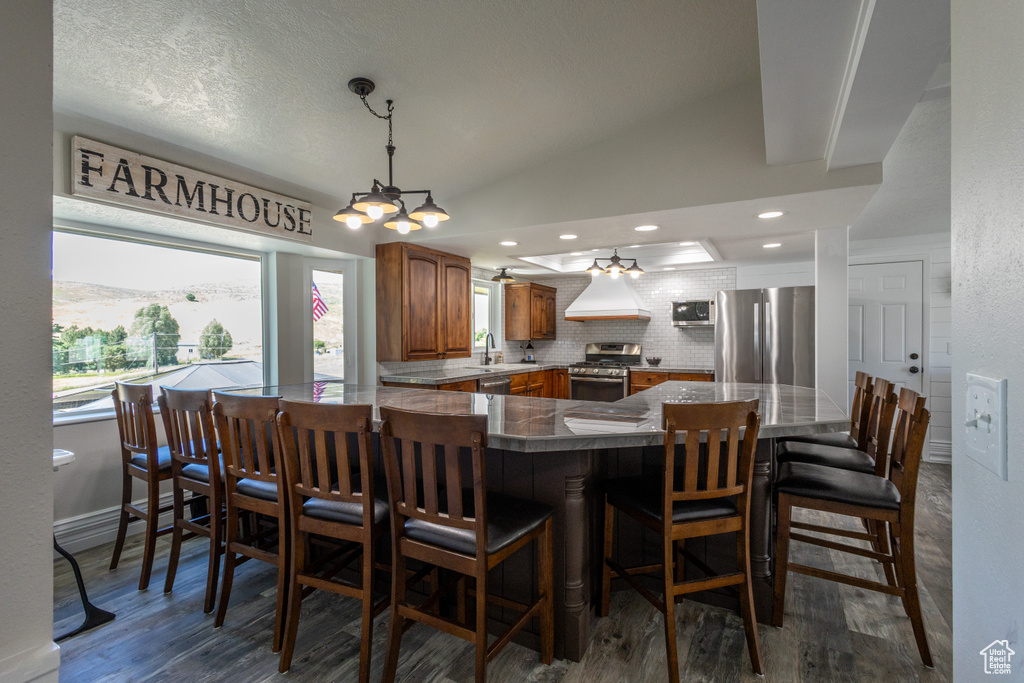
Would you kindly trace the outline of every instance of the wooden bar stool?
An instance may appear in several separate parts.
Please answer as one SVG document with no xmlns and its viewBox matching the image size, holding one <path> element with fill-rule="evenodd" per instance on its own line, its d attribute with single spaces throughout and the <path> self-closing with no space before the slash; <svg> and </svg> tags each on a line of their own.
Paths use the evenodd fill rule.
<svg viewBox="0 0 1024 683">
<path fill-rule="evenodd" d="M 150 384 L 127 384 L 116 382 L 112 394 L 119 434 L 122 465 L 122 497 L 118 528 L 110 569 L 117 568 L 123 547 L 129 523 L 137 519 L 146 523 L 139 590 L 147 589 L 150 580 L 157 538 L 172 531 L 173 526 L 159 527 L 159 515 L 172 509 L 172 503 L 160 507 L 160 482 L 168 480 L 172 477 L 171 458 L 169 447 L 158 447 L 153 411 L 153 392 Z M 146 483 L 147 501 L 144 509 L 132 503 L 133 478 Z"/>
<path fill-rule="evenodd" d="M 224 499 L 223 468 L 215 433 L 210 392 L 205 390 L 184 390 L 162 387 L 158 401 L 172 460 L 174 526 L 164 592 L 171 592 L 175 579 L 182 540 L 201 535 L 209 539 L 209 553 L 207 582 L 203 611 L 208 614 L 214 609 L 221 557 L 224 551 L 224 528 L 223 513 Z M 186 519 L 185 502 L 193 503 L 205 498 L 207 514 Z M 190 499 L 186 502 L 185 491 L 190 493 Z"/>
<path fill-rule="evenodd" d="M 289 534 L 287 508 L 284 503 L 283 476 L 278 470 L 280 449 L 276 425 L 279 397 L 243 395 L 214 392 L 213 414 L 225 468 L 224 472 L 226 517 L 224 574 L 214 626 L 219 627 L 223 625 L 230 597 L 235 566 L 251 559 L 257 559 L 277 566 L 277 596 L 272 651 L 279 652 L 283 635 L 284 610 L 287 594 L 287 578 L 289 562 Z M 243 536 L 240 527 L 240 518 L 244 513 L 253 519 L 253 528 Z M 262 529 L 265 521 L 271 521 L 275 532 L 268 537 Z"/>
<path fill-rule="evenodd" d="M 861 371 L 856 371 L 855 378 L 855 388 L 850 413 L 851 422 L 849 432 L 843 432 L 783 437 L 778 440 L 779 445 L 798 442 L 855 449 L 866 450 L 865 446 L 871 407 L 869 403 L 873 388 L 873 381 L 871 376 Z"/>
<path fill-rule="evenodd" d="M 600 616 L 608 616 L 612 573 L 637 590 L 664 615 L 669 681 L 679 683 L 679 669 L 676 639 L 675 604 L 688 593 L 737 585 L 749 656 L 755 674 L 764 674 L 754 609 L 749 558 L 749 510 L 754 457 L 760 422 L 757 400 L 708 404 L 663 404 L 664 468 L 661 480 L 634 477 L 605 481 L 605 519 Z M 615 510 L 623 512 L 663 537 L 663 561 L 655 565 L 625 568 L 612 558 Z M 736 532 L 737 572 L 715 576 L 704 563 L 676 545 L 685 539 Z M 682 580 L 675 561 L 680 553 L 708 575 L 704 578 Z M 636 579 L 635 575 L 661 571 L 664 594 L 659 598 Z M 676 435 L 684 433 L 683 472 L 676 470 Z"/>
<path fill-rule="evenodd" d="M 892 383 L 878 377 L 873 384 L 872 391 L 864 402 L 869 416 L 862 423 L 864 431 L 858 440 L 858 449 L 825 444 L 800 441 L 786 441 L 779 444 L 776 450 L 777 463 L 799 462 L 827 466 L 885 477 L 887 472 L 887 455 L 892 425 L 897 405 L 896 395 L 892 389 Z"/>
<path fill-rule="evenodd" d="M 793 462 L 781 464 L 776 484 L 778 517 L 776 556 L 775 597 L 773 623 L 780 628 L 783 624 L 786 586 L 789 571 L 900 597 L 911 624 L 923 662 L 928 668 L 933 666 L 921 612 L 914 549 L 914 522 L 917 482 L 922 451 L 929 421 L 929 412 L 920 406 L 917 393 L 903 388 L 900 394 L 888 476 L 884 477 L 812 464 Z M 791 539 L 872 559 L 881 563 L 886 569 L 887 583 L 883 583 L 790 562 L 788 556 Z M 791 520 L 793 508 L 817 510 L 871 520 L 870 530 L 866 533 Z M 797 532 L 805 531 L 871 542 L 873 550 Z"/>
<path fill-rule="evenodd" d="M 303 597 L 314 589 L 322 589 L 359 599 L 362 603 L 362 616 L 359 681 L 365 683 L 369 681 L 374 618 L 388 606 L 388 593 L 374 600 L 374 572 L 381 567 L 375 561 L 374 542 L 387 531 L 388 504 L 375 496 L 374 471 L 371 443 L 372 406 L 306 403 L 281 400 L 277 421 L 283 456 L 286 501 L 291 527 L 291 565 L 284 639 L 279 668 L 282 673 L 289 669 L 293 655 Z M 346 542 L 332 545 L 332 552 L 319 559 L 311 557 L 310 541 L 315 538 L 322 543 L 326 539 Z M 358 559 L 360 582 L 353 582 L 336 575 Z"/>
<path fill-rule="evenodd" d="M 552 508 L 537 502 L 487 492 L 484 450 L 487 444 L 487 417 L 482 415 L 451 416 L 412 412 L 382 407 L 380 432 L 389 492 L 393 554 L 391 616 L 384 681 L 395 681 L 401 637 L 411 619 L 476 644 L 476 682 L 485 682 L 487 664 L 533 616 L 540 617 L 541 662 L 548 665 L 553 661 L 554 635 L 552 540 Z M 406 593 L 406 562 L 408 558 L 475 578 L 475 625 L 465 618 L 461 598 L 458 621 L 440 616 L 435 609 L 443 587 L 435 586 L 434 594 L 419 606 L 408 602 Z M 531 606 L 486 594 L 488 571 L 536 538 L 538 543 L 539 597 Z M 486 621 L 488 602 L 522 612 L 517 621 L 489 647 Z M 468 455 L 472 488 L 466 489 L 460 450 Z"/>
</svg>

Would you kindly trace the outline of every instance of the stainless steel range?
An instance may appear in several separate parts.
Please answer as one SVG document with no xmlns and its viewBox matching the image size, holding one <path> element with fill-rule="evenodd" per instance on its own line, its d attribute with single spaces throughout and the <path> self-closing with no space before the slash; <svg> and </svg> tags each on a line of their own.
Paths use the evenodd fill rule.
<svg viewBox="0 0 1024 683">
<path fill-rule="evenodd" d="M 585 351 L 585 361 L 574 364 L 569 368 L 570 394 L 571 399 L 609 402 L 618 400 L 629 395 L 630 385 L 630 366 L 639 364 L 642 356 L 640 343 L 587 343 Z"/>
</svg>

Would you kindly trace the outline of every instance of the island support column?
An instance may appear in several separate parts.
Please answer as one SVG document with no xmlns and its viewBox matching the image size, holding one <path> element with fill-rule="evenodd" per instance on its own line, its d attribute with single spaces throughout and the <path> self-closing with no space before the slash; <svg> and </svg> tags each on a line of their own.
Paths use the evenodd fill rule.
<svg viewBox="0 0 1024 683">
<path fill-rule="evenodd" d="M 591 583 L 590 576 L 593 491 L 593 451 L 583 450 L 557 453 L 534 453 L 535 499 L 554 507 L 554 540 L 555 630 L 561 637 L 556 640 L 555 656 L 579 662 L 589 645 L 590 629 L 594 614 L 591 598 Z"/>
</svg>

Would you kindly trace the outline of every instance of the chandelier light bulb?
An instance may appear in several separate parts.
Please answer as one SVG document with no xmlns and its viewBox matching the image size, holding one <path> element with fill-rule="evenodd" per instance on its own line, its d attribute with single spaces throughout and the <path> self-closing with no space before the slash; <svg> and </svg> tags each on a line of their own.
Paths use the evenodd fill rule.
<svg viewBox="0 0 1024 683">
<path fill-rule="evenodd" d="M 609 273 L 609 275 L 613 280 L 618 278 L 621 272 L 617 269 L 612 269 Z"/>
<path fill-rule="evenodd" d="M 424 225 L 428 228 L 433 228 L 437 226 L 439 222 L 438 217 L 434 214 L 427 214 L 423 219 Z"/>
<path fill-rule="evenodd" d="M 362 220 L 357 216 L 352 215 L 348 217 L 345 221 L 349 228 L 354 229 L 360 228 L 362 224 Z"/>
<path fill-rule="evenodd" d="M 383 215 L 383 209 L 379 206 L 371 206 L 367 208 L 366 212 L 372 219 L 376 220 L 380 219 Z"/>
<path fill-rule="evenodd" d="M 408 234 L 411 229 L 409 221 L 399 221 L 397 225 L 397 229 L 398 233 L 403 234 Z"/>
<path fill-rule="evenodd" d="M 641 273 L 638 271 L 632 271 L 630 274 L 632 279 L 638 279 Z"/>
</svg>

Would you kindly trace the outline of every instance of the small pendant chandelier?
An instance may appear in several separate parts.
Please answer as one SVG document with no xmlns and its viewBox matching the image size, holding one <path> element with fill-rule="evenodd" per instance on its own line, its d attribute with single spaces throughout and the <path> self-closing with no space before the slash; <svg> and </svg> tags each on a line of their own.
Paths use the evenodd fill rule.
<svg viewBox="0 0 1024 683">
<path fill-rule="evenodd" d="M 633 258 L 633 263 L 628 268 L 623 265 L 615 249 L 612 258 L 595 258 L 594 263 L 584 271 L 596 277 L 601 274 L 607 274 L 613 279 L 617 279 L 620 275 L 629 274 L 633 279 L 637 279 L 645 271 L 637 265 L 637 261 Z M 608 266 L 604 267 L 600 266 L 598 260 L 606 260 L 610 262 Z"/>
<path fill-rule="evenodd" d="M 376 85 L 369 79 L 357 76 L 348 83 L 349 90 L 359 96 L 365 107 L 376 117 L 388 121 L 389 137 L 386 147 L 389 168 L 387 185 L 375 178 L 370 192 L 354 192 L 349 205 L 335 214 L 334 219 L 356 229 L 365 224 L 379 220 L 386 214 L 396 214 L 383 222 L 386 228 L 395 229 L 402 235 L 425 226 L 431 228 L 450 218 L 449 214 L 435 204 L 430 190 L 400 190 L 393 182 L 393 158 L 395 150 L 392 133 L 393 100 L 386 100 L 387 115 L 378 114 L 366 101 L 366 97 L 374 91 Z M 411 212 L 407 212 L 403 195 L 426 194 L 426 200 Z"/>
</svg>

